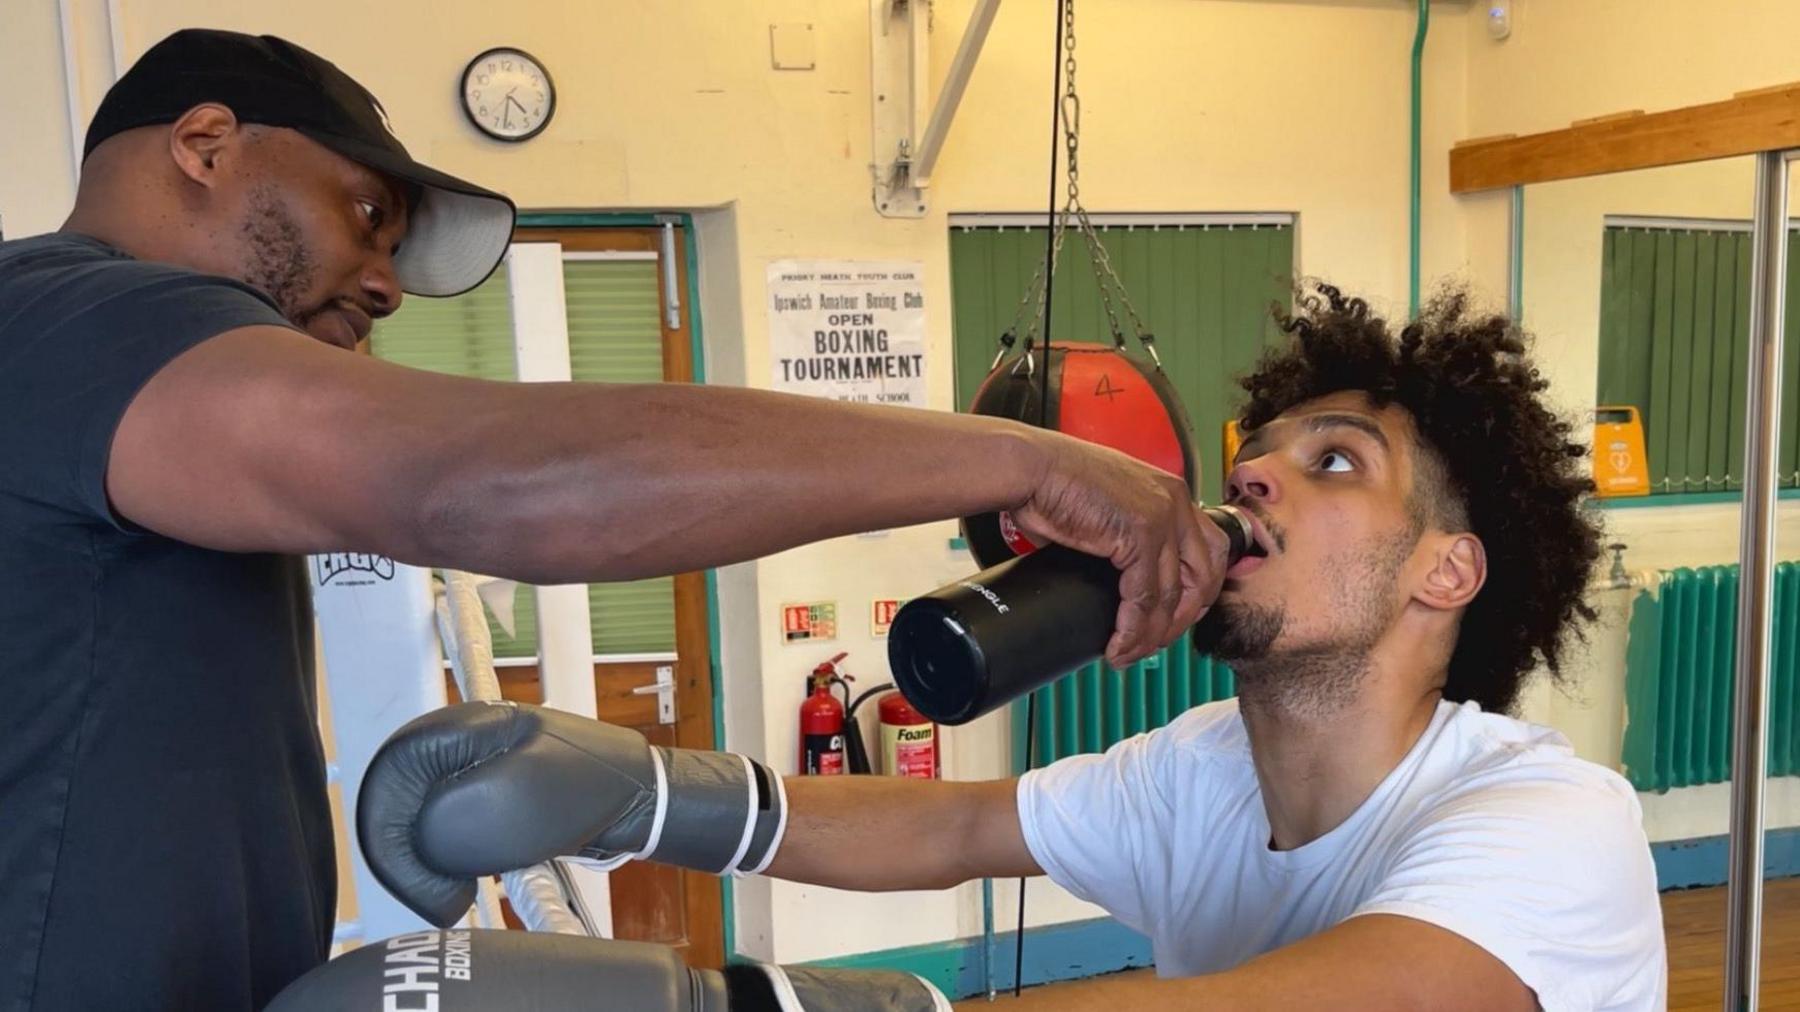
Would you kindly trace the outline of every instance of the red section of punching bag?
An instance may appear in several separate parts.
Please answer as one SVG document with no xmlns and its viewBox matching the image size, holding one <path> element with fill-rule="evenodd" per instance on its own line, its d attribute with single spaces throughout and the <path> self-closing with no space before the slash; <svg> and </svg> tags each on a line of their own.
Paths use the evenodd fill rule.
<svg viewBox="0 0 1800 1012">
<path fill-rule="evenodd" d="M 1096 346 L 1060 345 L 1063 349 L 1058 430 L 1071 436 L 1110 447 L 1186 480 L 1188 460 L 1169 406 L 1135 362 L 1111 348 Z"/>
<path fill-rule="evenodd" d="M 1036 368 L 1048 370 L 1049 406 L 1042 407 L 1045 375 L 1025 369 L 1022 355 L 1003 361 L 985 378 L 970 408 L 972 413 L 1006 418 L 1042 426 L 1120 451 L 1184 479 L 1192 489 L 1196 480 L 1196 463 L 1187 416 L 1169 378 L 1151 364 L 1108 344 L 1055 342 L 1047 355 L 1037 353 Z M 990 513 L 962 519 L 962 530 L 971 552 L 983 569 L 1036 549 L 1005 513 Z"/>
</svg>

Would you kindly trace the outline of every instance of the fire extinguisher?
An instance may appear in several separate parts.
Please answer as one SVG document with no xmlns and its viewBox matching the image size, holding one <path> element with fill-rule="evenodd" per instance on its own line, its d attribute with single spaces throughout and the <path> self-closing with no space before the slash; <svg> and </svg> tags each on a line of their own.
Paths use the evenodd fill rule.
<svg viewBox="0 0 1800 1012">
<path fill-rule="evenodd" d="M 882 749 L 882 772 L 892 775 L 925 779 L 938 779 L 940 769 L 937 726 L 913 707 L 899 692 L 890 692 L 880 697 L 878 707 Z"/>
<path fill-rule="evenodd" d="M 801 705 L 799 727 L 800 742 L 798 767 L 801 773 L 813 775 L 836 775 L 845 773 L 844 727 L 845 708 L 832 691 L 833 680 L 841 677 L 837 666 L 848 654 L 841 653 L 816 667 L 809 677 L 810 693 Z"/>
</svg>

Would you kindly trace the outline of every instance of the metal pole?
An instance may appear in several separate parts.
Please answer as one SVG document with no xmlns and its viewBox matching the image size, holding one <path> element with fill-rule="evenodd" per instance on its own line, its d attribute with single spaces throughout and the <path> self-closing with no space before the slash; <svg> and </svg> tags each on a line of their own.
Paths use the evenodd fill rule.
<svg viewBox="0 0 1800 1012">
<path fill-rule="evenodd" d="M 75 19 L 74 0 L 58 0 L 58 8 L 66 103 L 65 109 L 68 121 L 71 157 L 71 176 L 74 193 L 78 194 L 83 157 L 85 120 L 82 96 Z"/>
<path fill-rule="evenodd" d="M 986 996 L 988 1001 L 994 1001 L 997 995 L 996 978 L 996 936 L 994 922 L 994 883 L 992 878 L 984 878 L 981 883 L 981 890 L 983 913 L 983 966 Z"/>
<path fill-rule="evenodd" d="M 1746 420 L 1746 453 L 1740 540 L 1740 583 L 1733 741 L 1725 1001 L 1726 1012 L 1750 1012 L 1757 1007 L 1761 924 L 1768 672 L 1771 656 L 1770 610 L 1775 529 L 1777 428 L 1780 406 L 1776 382 L 1780 376 L 1787 221 L 1787 161 L 1782 151 L 1757 154 L 1756 169 Z"/>
<path fill-rule="evenodd" d="M 119 78 L 123 76 L 129 65 L 125 55 L 125 42 L 122 21 L 121 0 L 107 0 L 107 21 L 109 28 L 112 71 L 112 82 L 116 83 Z"/>
<path fill-rule="evenodd" d="M 1508 314 L 1515 321 L 1521 321 L 1523 312 L 1523 260 L 1525 215 L 1524 206 L 1524 190 L 1522 186 L 1512 187 L 1509 218 L 1509 262 L 1508 275 L 1509 281 Z"/>
<path fill-rule="evenodd" d="M 663 272 L 665 326 L 667 330 L 678 331 L 681 326 L 681 308 L 677 258 L 676 229 L 681 220 L 675 215 L 658 215 L 657 219 L 662 226 L 660 259 Z"/>
</svg>

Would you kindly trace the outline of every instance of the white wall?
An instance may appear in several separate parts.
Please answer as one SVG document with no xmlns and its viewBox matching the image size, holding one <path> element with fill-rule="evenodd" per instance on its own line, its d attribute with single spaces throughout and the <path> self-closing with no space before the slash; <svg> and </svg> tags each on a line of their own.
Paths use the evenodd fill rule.
<svg viewBox="0 0 1800 1012">
<path fill-rule="evenodd" d="M 1594 589 L 1588 598 L 1601 615 L 1590 631 L 1587 649 L 1572 652 L 1564 686 L 1540 677 L 1521 696 L 1520 716 L 1556 728 L 1568 735 L 1579 756 L 1616 768 L 1625 729 L 1624 674 L 1630 601 L 1640 592 L 1636 587 L 1628 590 Z M 1640 585 L 1647 574 L 1677 568 L 1736 562 L 1740 513 L 1737 503 L 1616 509 L 1604 512 L 1607 540 L 1626 543 L 1625 563 Z M 1717 784 L 1640 795 L 1647 833 L 1653 842 L 1725 834 L 1729 828 L 1729 785 Z M 1788 777 L 1771 781 L 1764 808 L 1765 826 L 1770 829 L 1800 826 L 1800 778 Z M 1800 502 L 1783 501 L 1777 514 L 1778 557 L 1791 559 L 1800 554 Z"/>
<path fill-rule="evenodd" d="M 1564 127 L 1575 120 L 1634 110 L 1652 111 L 1726 99 L 1738 92 L 1792 81 L 1796 76 L 1792 40 L 1800 30 L 1800 6 L 1784 0 L 1742 0 L 1729 4 L 1686 3 L 1675 0 L 1514 0 L 1514 35 L 1503 42 L 1491 41 L 1479 17 L 1467 18 L 1467 136 L 1532 133 Z M 1741 158 L 1536 185 L 1525 188 L 1524 324 L 1538 336 L 1537 355 L 1557 401 L 1571 412 L 1591 407 L 1596 390 L 1602 223 L 1607 214 L 1749 219 L 1754 171 L 1751 158 Z M 1623 650 L 1623 593 L 1601 594 L 1603 619 L 1592 650 L 1577 661 L 1573 698 L 1539 685 L 1527 699 L 1526 714 L 1568 730 L 1579 751 L 1599 761 L 1617 760 Z M 1630 544 L 1626 563 L 1634 570 L 1736 562 L 1739 511 L 1732 505 L 1607 511 L 1608 536 Z M 1717 785 L 1642 797 L 1652 839 L 1673 839 L 1726 832 L 1728 791 Z M 1460 197 L 1472 269 L 1490 286 L 1505 278 L 1507 230 L 1504 193 Z M 1800 801 L 1789 785 L 1774 785 L 1765 808 L 1770 827 L 1800 825 Z M 1777 557 L 1800 558 L 1795 503 L 1781 510 Z"/>
<path fill-rule="evenodd" d="M 1513 0 L 1514 34 L 1504 42 L 1488 39 L 1482 17 L 1466 18 L 1466 137 L 1532 133 L 1563 128 L 1577 120 L 1633 110 L 1654 111 L 1727 99 L 1737 92 L 1788 82 L 1796 78 L 1792 41 L 1800 31 L 1800 6 L 1784 0 L 1738 0 L 1729 4 L 1686 3 L 1679 0 Z M 1748 218 L 1753 171 L 1748 158 L 1526 187 L 1525 322 L 1545 340 L 1539 348 L 1559 399 L 1572 406 L 1592 405 L 1597 338 L 1600 219 L 1605 213 Z M 1484 286 L 1503 284 L 1507 238 L 1504 193 L 1454 198 L 1470 215 L 1465 222 L 1465 239 Z"/>
<path fill-rule="evenodd" d="M 946 213 L 1037 210 L 1045 200 L 1050 4 L 1016 1 L 1003 6 L 934 179 L 929 214 L 915 222 L 879 218 L 869 207 L 869 42 L 866 4 L 807 0 L 542 0 L 496 9 L 476 0 L 313 0 L 118 0 L 127 57 L 179 26 L 204 25 L 278 33 L 326 54 L 381 95 L 400 137 L 422 158 L 511 192 L 526 209 L 695 211 L 708 368 L 712 381 L 764 387 L 770 380 L 763 269 L 774 258 L 915 259 L 924 263 L 931 406 L 952 407 Z M 1088 0 L 1078 28 L 1084 123 L 1083 196 L 1094 211 L 1290 211 L 1298 214 L 1298 267 L 1405 311 L 1410 4 L 1380 0 Z M 1559 126 L 1576 117 L 1704 100 L 1793 77 L 1790 47 L 1800 16 L 1775 0 L 1748 4 L 1731 20 L 1698 13 L 1712 4 L 1518 1 L 1515 38 L 1492 44 L 1465 3 L 1436 4 L 1426 62 L 1424 275 L 1462 274 L 1495 301 L 1505 294 L 1505 198 L 1448 196 L 1446 152 L 1458 137 Z M 719 573 L 726 734 L 730 745 L 791 766 L 802 675 L 839 648 L 864 684 L 884 679 L 884 648 L 865 629 L 869 599 L 913 595 L 972 568 L 947 546 L 951 523 L 818 544 Z M 794 960 L 941 940 L 979 930 L 975 887 L 937 894 L 859 897 L 782 883 L 737 884 L 737 943 L 748 954 Z M 8 0 L 0 57 L 34 88 L 0 89 L 0 124 L 6 131 L 0 209 L 9 236 L 56 228 L 72 196 L 54 0 Z M 562 101 L 552 127 L 527 145 L 502 145 L 476 136 L 457 112 L 454 83 L 466 59 L 502 42 L 532 50 L 554 73 Z M 1591 399 L 1593 338 L 1579 291 L 1556 320 L 1541 300 L 1557 391 L 1573 409 Z M 72 0 L 82 72 L 78 104 L 90 111 L 111 63 L 104 0 Z M 962 778 L 1003 774 L 1008 748 L 996 718 L 947 733 L 947 772 Z M 837 600 L 843 634 L 836 643 L 785 647 L 774 634 L 782 602 Z M 769 25 L 813 23 L 818 69 L 798 73 L 769 69 Z M 932 67 L 947 68 L 972 0 L 936 0 Z M 1033 922 L 1095 913 L 1046 885 L 1032 887 Z"/>
</svg>

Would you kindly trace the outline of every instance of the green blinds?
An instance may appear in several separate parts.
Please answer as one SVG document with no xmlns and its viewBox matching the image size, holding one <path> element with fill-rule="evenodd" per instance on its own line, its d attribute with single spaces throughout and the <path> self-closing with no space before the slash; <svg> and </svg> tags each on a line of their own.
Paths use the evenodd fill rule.
<svg viewBox="0 0 1800 1012">
<path fill-rule="evenodd" d="M 664 378 L 657 263 L 654 259 L 565 259 L 564 278 L 573 379 L 580 381 L 609 382 L 659 382 Z"/>
<path fill-rule="evenodd" d="M 643 259 L 587 259 L 576 253 L 564 261 L 564 280 L 573 378 L 586 381 L 655 382 L 663 379 L 656 262 Z M 510 381 L 516 378 L 507 271 L 503 265 L 487 282 L 469 293 L 450 299 L 409 298 L 393 316 L 376 324 L 372 343 L 376 356 L 409 366 L 471 377 Z M 667 578 L 627 583 L 589 585 L 595 654 L 672 653 L 675 641 L 672 580 Z M 534 657 L 537 653 L 537 620 L 534 595 L 522 592 L 516 597 L 514 637 L 493 622 L 495 653 L 498 658 Z"/>
<path fill-rule="evenodd" d="M 395 314 L 374 324 L 371 340 L 374 356 L 407 366 L 468 377 L 510 381 L 516 379 L 507 267 L 504 262 L 481 286 L 460 296 L 446 299 L 407 297 Z"/>
<path fill-rule="evenodd" d="M 1608 226 L 1604 239 L 1597 400 L 1602 405 L 1636 405 L 1643 420 L 1652 494 L 1740 489 L 1742 474 L 1751 246 L 1748 231 Z M 1780 379 L 1782 415 L 1777 471 L 1781 485 L 1794 486 L 1800 469 L 1800 358 L 1794 346 L 1800 299 L 1786 305 L 1787 346 Z M 1788 285 L 1800 285 L 1800 248 L 1789 233 Z"/>
<path fill-rule="evenodd" d="M 661 381 L 664 377 L 657 262 L 653 259 L 564 259 L 564 281 L 573 379 L 578 381 L 624 383 Z M 628 583 L 589 584 L 595 653 L 602 655 L 675 651 L 673 579 L 666 577 Z"/>
<path fill-rule="evenodd" d="M 1100 228 L 1109 256 L 1156 342 L 1157 350 L 1190 415 L 1201 463 L 1203 499 L 1217 502 L 1224 468 L 1220 458 L 1223 427 L 1242 394 L 1234 382 L 1280 334 L 1270 315 L 1271 306 L 1291 304 L 1294 231 L 1292 225 L 1218 226 L 1139 226 Z M 993 360 L 1001 333 L 1011 325 L 1019 303 L 1046 251 L 1044 228 L 955 227 L 950 235 L 957 407 L 966 408 Z M 1072 234 L 1065 243 L 1055 281 L 1052 323 L 1054 340 L 1109 343 L 1111 337 L 1085 246 Z"/>
</svg>

